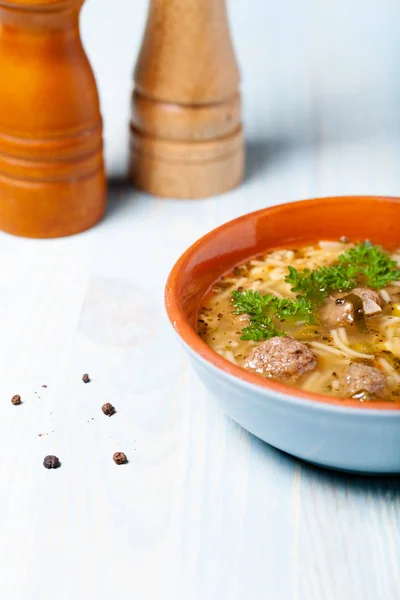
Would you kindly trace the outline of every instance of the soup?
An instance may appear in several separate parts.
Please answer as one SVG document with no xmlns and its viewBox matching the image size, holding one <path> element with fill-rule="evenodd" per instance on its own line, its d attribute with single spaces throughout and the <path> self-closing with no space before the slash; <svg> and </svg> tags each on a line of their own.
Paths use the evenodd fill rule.
<svg viewBox="0 0 400 600">
<path fill-rule="evenodd" d="M 367 242 L 353 244 L 343 237 L 340 242 L 322 241 L 306 247 L 273 250 L 237 266 L 228 274 L 220 278 L 204 298 L 198 317 L 198 333 L 209 346 L 226 359 L 263 377 L 270 378 L 312 392 L 346 398 L 354 398 L 362 402 L 373 400 L 400 402 L 400 250 L 390 253 Z"/>
</svg>

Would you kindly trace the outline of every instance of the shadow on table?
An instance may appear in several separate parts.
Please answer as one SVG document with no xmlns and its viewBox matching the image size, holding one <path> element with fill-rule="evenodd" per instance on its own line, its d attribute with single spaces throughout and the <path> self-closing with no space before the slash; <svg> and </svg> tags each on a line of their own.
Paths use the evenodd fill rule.
<svg viewBox="0 0 400 600">
<path fill-rule="evenodd" d="M 136 191 L 131 182 L 127 177 L 120 176 L 122 177 L 113 177 L 108 180 L 108 192 L 106 217 L 112 216 L 122 209 L 127 202 L 129 202 L 132 196 Z"/>
<path fill-rule="evenodd" d="M 400 475 L 370 475 L 339 471 L 318 466 L 308 463 L 270 446 L 262 441 L 253 437 L 252 444 L 256 445 L 258 452 L 265 454 L 266 450 L 272 460 L 278 460 L 282 467 L 289 472 L 294 472 L 292 470 L 300 467 L 302 476 L 306 479 L 309 485 L 321 487 L 333 487 L 337 491 L 342 491 L 347 494 L 354 495 L 367 494 L 371 497 L 379 497 L 381 501 L 387 492 L 392 498 L 400 496 Z"/>
<path fill-rule="evenodd" d="M 284 156 L 300 148 L 306 149 L 311 147 L 312 143 L 307 139 L 271 138 L 254 138 L 245 140 L 245 168 L 244 181 L 250 181 L 260 176 L 261 173 L 267 173 L 270 166 L 276 162 L 281 161 Z"/>
<path fill-rule="evenodd" d="M 258 177 L 260 173 L 265 172 L 272 163 L 279 160 L 296 145 L 301 145 L 301 141 L 267 138 L 254 138 L 245 140 L 245 171 L 244 178 L 246 182 Z M 120 208 L 120 206 L 130 198 L 130 193 L 138 192 L 131 182 L 127 177 L 121 176 L 113 177 L 108 179 L 108 199 L 107 216 L 111 215 Z"/>
<path fill-rule="evenodd" d="M 283 153 L 286 146 L 286 144 L 279 140 L 263 139 L 250 139 L 245 141 L 245 173 L 244 177 L 245 181 L 250 181 L 258 176 L 260 172 L 265 172 L 269 164 Z"/>
<path fill-rule="evenodd" d="M 302 466 L 302 470 L 309 480 L 314 480 L 322 484 L 326 483 L 333 484 L 337 487 L 347 488 L 347 491 L 365 489 L 370 493 L 378 489 L 382 492 L 382 488 L 394 490 L 400 492 L 400 476 L 395 474 L 391 475 L 372 475 L 338 471 L 333 469 L 329 469 L 307 463 L 298 459 L 293 459 L 290 456 L 290 460 L 294 460 Z"/>
</svg>

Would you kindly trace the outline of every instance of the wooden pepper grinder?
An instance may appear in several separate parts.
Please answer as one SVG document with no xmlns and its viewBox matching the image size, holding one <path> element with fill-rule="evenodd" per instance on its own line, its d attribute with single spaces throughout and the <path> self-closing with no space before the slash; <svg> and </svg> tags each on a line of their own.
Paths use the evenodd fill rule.
<svg viewBox="0 0 400 600">
<path fill-rule="evenodd" d="M 55 237 L 68 235 L 87 229 L 98 221 L 104 213 L 106 190 L 102 151 L 102 127 L 97 90 L 92 71 L 82 46 L 79 33 L 79 13 L 84 0 L 0 0 L 0 229 L 18 235 L 30 237 Z"/>
<path fill-rule="evenodd" d="M 238 90 L 239 74 L 230 36 L 225 0 L 150 0 L 149 14 L 135 73 L 135 87 L 132 99 L 131 146 L 131 177 L 137 186 L 150 193 L 160 196 L 183 198 L 194 198 L 210 196 L 229 190 L 241 181 L 243 174 L 244 153 L 241 123 L 241 104 Z"/>
</svg>

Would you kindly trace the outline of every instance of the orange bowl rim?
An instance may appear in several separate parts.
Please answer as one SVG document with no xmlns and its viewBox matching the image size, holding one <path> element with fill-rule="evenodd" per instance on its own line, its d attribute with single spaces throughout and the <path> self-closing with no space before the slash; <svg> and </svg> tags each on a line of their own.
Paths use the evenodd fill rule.
<svg viewBox="0 0 400 600">
<path fill-rule="evenodd" d="M 400 410 L 400 401 L 396 407 L 393 402 L 373 401 L 367 403 L 309 392 L 269 379 L 264 378 L 241 367 L 233 364 L 221 356 L 205 343 L 189 323 L 180 304 L 177 288 L 179 279 L 188 262 L 196 253 L 198 249 L 205 246 L 211 238 L 234 224 L 240 224 L 264 214 L 297 208 L 301 205 L 305 207 L 331 201 L 346 202 L 361 202 L 365 200 L 381 202 L 400 203 L 400 197 L 387 196 L 350 195 L 348 196 L 328 196 L 284 203 L 261 209 L 242 215 L 215 228 L 197 240 L 182 254 L 173 267 L 168 277 L 165 289 L 165 305 L 169 319 L 178 336 L 190 347 L 193 352 L 218 369 L 231 376 L 252 385 L 270 392 L 285 396 L 289 399 L 307 400 L 338 408 L 358 409 L 357 411 L 368 411 L 375 410 L 395 413 Z M 247 255 L 243 260 L 248 259 Z"/>
</svg>

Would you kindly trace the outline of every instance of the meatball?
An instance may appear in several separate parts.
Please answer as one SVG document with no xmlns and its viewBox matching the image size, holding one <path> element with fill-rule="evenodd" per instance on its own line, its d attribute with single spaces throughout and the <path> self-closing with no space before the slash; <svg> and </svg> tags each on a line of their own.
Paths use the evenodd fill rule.
<svg viewBox="0 0 400 600">
<path fill-rule="evenodd" d="M 305 373 L 314 369 L 317 364 L 317 360 L 313 352 L 304 344 L 288 336 L 275 337 L 258 345 L 249 355 L 245 364 L 245 368 L 278 380 L 296 380 Z"/>
<path fill-rule="evenodd" d="M 382 396 L 384 392 L 386 381 L 384 374 L 378 369 L 361 363 L 351 363 L 342 376 L 340 380 L 340 388 L 344 397 L 354 397 L 362 399 L 368 399 L 372 397 Z"/>
<path fill-rule="evenodd" d="M 366 288 L 356 288 L 343 297 L 335 299 L 331 298 L 327 299 L 321 310 L 321 317 L 327 326 L 333 328 L 341 326 L 353 325 L 357 317 L 366 318 L 370 318 L 378 314 L 382 311 L 382 300 L 376 291 Z"/>
</svg>

